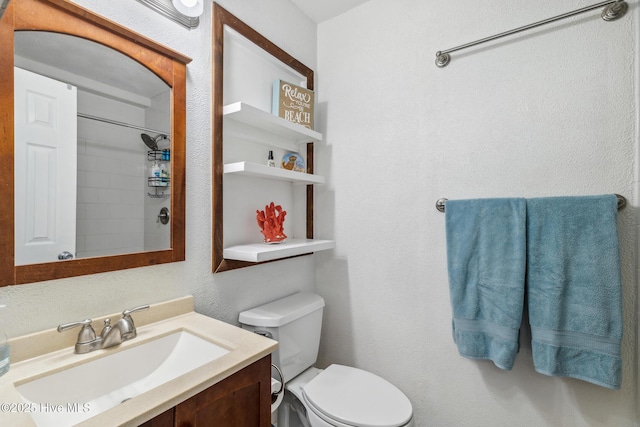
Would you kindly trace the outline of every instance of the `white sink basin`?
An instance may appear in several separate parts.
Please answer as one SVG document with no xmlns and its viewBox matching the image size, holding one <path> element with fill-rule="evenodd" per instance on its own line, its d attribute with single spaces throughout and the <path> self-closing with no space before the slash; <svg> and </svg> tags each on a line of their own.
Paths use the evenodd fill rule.
<svg viewBox="0 0 640 427">
<path fill-rule="evenodd" d="M 26 382 L 16 387 L 25 402 L 33 404 L 32 416 L 38 426 L 50 426 L 73 425 L 96 415 L 163 384 L 226 354 L 230 351 L 185 331 L 180 331 L 141 344 L 119 352 L 112 353 L 83 364 Z"/>
</svg>

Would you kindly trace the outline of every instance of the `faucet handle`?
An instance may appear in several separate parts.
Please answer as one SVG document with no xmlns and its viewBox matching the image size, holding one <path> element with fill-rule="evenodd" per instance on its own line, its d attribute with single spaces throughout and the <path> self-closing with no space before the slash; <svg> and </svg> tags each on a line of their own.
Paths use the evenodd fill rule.
<svg viewBox="0 0 640 427">
<path fill-rule="evenodd" d="M 123 318 L 118 322 L 124 321 L 126 325 L 125 329 L 122 332 L 122 336 L 124 340 L 135 338 L 137 335 L 137 331 L 133 319 L 130 315 L 134 312 L 146 310 L 151 307 L 148 305 L 144 305 L 133 308 L 122 311 Z"/>
<path fill-rule="evenodd" d="M 147 304 L 145 305 L 140 306 L 133 308 L 124 310 L 121 314 L 125 317 L 130 317 L 130 314 L 134 312 L 146 310 L 150 308 L 151 307 Z"/>
<path fill-rule="evenodd" d="M 59 325 L 57 328 L 58 332 L 62 332 L 67 330 L 78 326 L 82 326 L 82 328 L 78 335 L 77 343 L 86 343 L 92 341 L 96 339 L 96 335 L 94 330 L 91 324 L 93 320 L 89 319 L 85 319 L 85 320 L 77 322 L 73 322 Z"/>
</svg>

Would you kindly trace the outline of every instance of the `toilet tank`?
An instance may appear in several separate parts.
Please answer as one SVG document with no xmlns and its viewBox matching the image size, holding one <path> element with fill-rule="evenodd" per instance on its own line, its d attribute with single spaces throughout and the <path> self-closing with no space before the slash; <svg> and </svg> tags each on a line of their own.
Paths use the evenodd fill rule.
<svg viewBox="0 0 640 427">
<path fill-rule="evenodd" d="M 272 362 L 280 368 L 286 382 L 293 378 L 316 362 L 319 348 L 324 302 L 323 298 L 312 293 L 301 292 L 240 313 L 239 320 L 243 328 L 261 334 L 271 337 L 279 343 L 278 349 L 272 354 Z"/>
</svg>

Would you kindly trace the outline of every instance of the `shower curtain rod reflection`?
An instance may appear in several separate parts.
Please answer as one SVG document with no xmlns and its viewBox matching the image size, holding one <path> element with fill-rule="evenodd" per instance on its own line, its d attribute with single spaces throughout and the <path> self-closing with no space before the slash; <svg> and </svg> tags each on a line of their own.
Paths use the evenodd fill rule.
<svg viewBox="0 0 640 427">
<path fill-rule="evenodd" d="M 601 14 L 601 18 L 606 21 L 614 21 L 625 15 L 628 8 L 627 3 L 623 0 L 608 0 L 570 12 L 514 29 L 459 46 L 445 50 L 436 52 L 436 56 L 435 65 L 441 68 L 447 66 L 450 61 L 450 53 L 491 41 L 507 36 L 531 29 L 586 12 L 605 6 Z"/>
<path fill-rule="evenodd" d="M 615 195 L 617 199 L 617 209 L 620 210 L 624 208 L 627 204 L 627 201 L 625 197 L 621 195 L 617 194 L 615 194 Z M 437 200 L 435 206 L 438 211 L 444 213 L 445 209 L 446 201 L 449 199 L 443 198 Z"/>
<path fill-rule="evenodd" d="M 163 131 L 151 129 L 139 126 L 117 121 L 90 115 L 82 113 L 78 113 L 77 116 L 81 118 L 98 121 L 115 125 L 131 128 L 139 130 L 146 132 L 159 134 L 170 135 L 170 133 Z"/>
</svg>

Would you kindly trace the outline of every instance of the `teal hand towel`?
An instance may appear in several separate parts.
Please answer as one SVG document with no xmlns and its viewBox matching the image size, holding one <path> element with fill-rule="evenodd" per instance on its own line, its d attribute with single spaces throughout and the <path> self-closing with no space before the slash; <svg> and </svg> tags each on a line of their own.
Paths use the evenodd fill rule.
<svg viewBox="0 0 640 427">
<path fill-rule="evenodd" d="M 500 368 L 508 370 L 512 368 L 518 348 L 518 340 L 523 308 L 526 255 L 526 199 L 505 199 L 450 200 L 446 202 L 445 214 L 448 270 L 451 302 L 453 314 L 453 336 L 459 352 L 462 356 L 475 359 L 488 359 Z"/>
<path fill-rule="evenodd" d="M 539 198 L 527 200 L 527 239 L 528 261 L 527 278 L 529 319 L 531 325 L 534 366 L 537 371 L 546 375 L 572 377 L 613 389 L 619 389 L 621 384 L 621 362 L 620 347 L 622 335 L 622 314 L 619 248 L 617 229 L 617 200 L 614 194 L 601 196 Z"/>
</svg>

